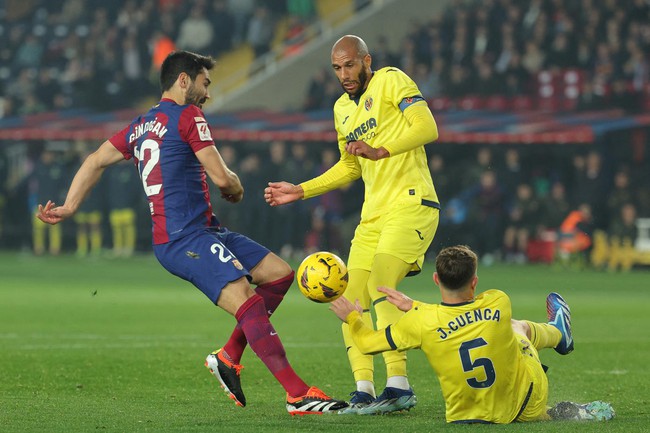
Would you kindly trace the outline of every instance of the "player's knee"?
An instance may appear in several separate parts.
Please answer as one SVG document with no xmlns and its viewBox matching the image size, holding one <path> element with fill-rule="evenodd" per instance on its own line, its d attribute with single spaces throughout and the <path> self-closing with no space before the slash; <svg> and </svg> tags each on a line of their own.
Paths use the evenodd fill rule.
<svg viewBox="0 0 650 433">
<path fill-rule="evenodd" d="M 293 279 L 293 270 L 288 263 L 278 256 L 273 253 L 268 253 L 257 266 L 251 270 L 251 274 L 253 277 L 253 282 L 257 284 L 263 284 L 283 279 L 291 275 Z"/>
<path fill-rule="evenodd" d="M 288 263 L 283 260 L 281 260 L 281 264 L 279 264 L 279 273 L 281 274 L 281 278 L 286 278 L 290 276 L 291 276 L 292 279 L 294 275 L 295 277 L 295 272 Z"/>
<path fill-rule="evenodd" d="M 269 261 L 269 265 L 273 270 L 277 278 L 275 279 L 280 279 L 285 277 L 294 272 L 290 265 L 283 259 L 273 253 L 271 253 L 264 259 Z"/>
<path fill-rule="evenodd" d="M 527 322 L 513 319 L 511 319 L 511 325 L 514 332 L 525 336 L 530 339 L 531 335 L 531 332 L 529 324 Z"/>
<path fill-rule="evenodd" d="M 245 303 L 256 294 L 251 288 L 246 278 L 242 277 L 225 285 L 221 290 L 215 304 L 234 316 Z"/>
<path fill-rule="evenodd" d="M 292 284 L 295 277 L 295 273 L 293 269 L 285 262 L 282 259 L 275 272 L 271 274 L 267 277 L 267 284 L 272 284 L 278 288 L 282 294 L 286 293 Z"/>
</svg>

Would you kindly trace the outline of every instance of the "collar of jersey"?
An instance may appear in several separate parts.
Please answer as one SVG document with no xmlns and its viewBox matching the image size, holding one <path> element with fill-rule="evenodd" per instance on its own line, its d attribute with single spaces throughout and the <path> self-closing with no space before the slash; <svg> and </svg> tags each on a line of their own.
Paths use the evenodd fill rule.
<svg viewBox="0 0 650 433">
<path fill-rule="evenodd" d="M 457 303 L 449 303 L 441 302 L 440 305 L 445 306 L 455 307 L 460 306 L 471 304 L 475 301 L 473 300 L 470 301 L 463 302 Z"/>
</svg>

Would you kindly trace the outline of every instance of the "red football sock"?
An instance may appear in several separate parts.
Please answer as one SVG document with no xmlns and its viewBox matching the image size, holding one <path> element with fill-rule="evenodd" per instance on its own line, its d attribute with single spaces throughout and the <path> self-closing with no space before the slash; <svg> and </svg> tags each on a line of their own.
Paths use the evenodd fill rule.
<svg viewBox="0 0 650 433">
<path fill-rule="evenodd" d="M 235 316 L 252 349 L 264 363 L 290 396 L 295 397 L 301 396 L 307 393 L 309 387 L 295 372 L 287 360 L 285 351 L 277 333 L 269 321 L 263 299 L 259 295 L 255 295 L 250 298 L 240 307 Z"/>
<path fill-rule="evenodd" d="M 262 297 L 269 317 L 270 317 L 282 301 L 285 295 L 292 283 L 295 274 L 292 270 L 291 273 L 281 279 L 268 283 L 260 285 L 255 289 L 256 293 Z M 238 323 L 229 339 L 223 347 L 223 351 L 235 365 L 240 363 L 243 352 L 247 344 L 247 340 Z"/>
</svg>

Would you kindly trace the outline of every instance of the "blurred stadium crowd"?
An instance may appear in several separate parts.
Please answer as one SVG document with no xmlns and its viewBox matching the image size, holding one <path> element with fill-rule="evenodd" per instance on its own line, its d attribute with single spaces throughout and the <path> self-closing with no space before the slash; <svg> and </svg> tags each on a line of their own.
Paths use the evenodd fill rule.
<svg viewBox="0 0 650 433">
<path fill-rule="evenodd" d="M 3 42 L 0 48 L 0 87 L 2 96 L 0 116 L 32 114 L 49 110 L 83 106 L 100 109 L 114 109 L 132 105 L 135 99 L 157 92 L 158 68 L 167 54 L 174 49 L 185 49 L 216 57 L 236 46 L 249 43 L 258 57 L 270 49 L 280 17 L 290 17 L 296 28 L 314 18 L 313 0 L 195 0 L 188 2 L 177 0 L 122 0 L 112 1 L 90 0 L 7 0 L 0 23 L 0 36 Z"/>
<path fill-rule="evenodd" d="M 547 109 L 594 110 L 617 108 L 634 115 L 649 107 L 650 4 L 644 0 L 496 0 L 474 1 L 452 0 L 444 14 L 424 20 L 403 40 L 368 40 L 375 68 L 390 65 L 401 67 L 415 80 L 435 111 L 455 108 L 470 96 L 477 109 L 500 97 L 495 107 L 503 110 L 534 109 L 538 96 L 544 96 L 543 75 L 575 70 L 580 84 L 576 93 L 559 95 Z M 157 69 L 165 55 L 176 47 L 217 56 L 241 44 L 250 44 L 258 56 L 268 51 L 278 20 L 295 23 L 297 31 L 285 33 L 295 38 L 301 25 L 317 18 L 313 1 L 176 0 L 66 1 L 24 0 L 5 8 L 0 27 L 0 85 L 3 104 L 1 118 L 80 106 L 110 111 L 157 94 Z M 531 260 L 551 261 L 559 253 L 590 252 L 596 266 L 612 266 L 605 253 L 598 259 L 600 234 L 605 234 L 607 247 L 630 245 L 638 237 L 637 217 L 650 218 L 650 164 L 647 127 L 640 131 L 620 130 L 592 145 L 564 144 L 451 144 L 442 142 L 427 146 L 431 172 L 444 210 L 432 252 L 448 244 L 467 243 L 486 259 L 521 263 Z M 55 228 L 41 226 L 31 217 L 35 205 L 51 198 L 61 203 L 72 174 L 86 153 L 99 143 L 27 142 L 24 170 L 12 170 L 16 142 L 0 141 L 0 247 L 28 249 L 38 254 L 76 251 L 78 255 L 100 254 L 110 247 L 117 256 L 150 250 L 149 219 L 136 174 L 129 162 L 110 169 L 75 222 Z M 274 209 L 265 204 L 261 192 L 268 181 L 282 179 L 298 183 L 326 170 L 339 158 L 335 143 L 275 142 L 222 142 L 217 145 L 227 163 L 239 174 L 247 191 L 243 202 L 235 207 L 214 197 L 216 213 L 225 224 L 258 240 L 284 256 L 298 259 L 314 250 L 330 250 L 345 254 L 360 212 L 363 194 L 361 182 L 312 200 Z M 328 68 L 316 71 L 311 84 L 305 91 L 305 110 L 330 109 L 342 90 Z"/>
<path fill-rule="evenodd" d="M 647 57 L 650 52 L 650 4 L 645 0 L 497 0 L 475 1 L 453 0 L 443 14 L 415 27 L 396 49 L 385 36 L 370 46 L 374 68 L 398 66 L 413 78 L 426 98 L 440 100 L 440 107 L 448 107 L 449 101 L 472 95 L 479 98 L 494 96 L 509 98 L 525 95 L 545 97 L 552 87 L 540 85 L 555 72 L 573 70 L 577 86 L 567 98 L 567 107 L 555 106 L 551 108 L 601 109 L 607 107 L 618 107 L 634 113 L 649 107 L 647 91 L 650 64 Z M 331 85 L 328 69 L 314 74 L 305 108 L 330 107 L 339 94 L 339 86 Z"/>
</svg>

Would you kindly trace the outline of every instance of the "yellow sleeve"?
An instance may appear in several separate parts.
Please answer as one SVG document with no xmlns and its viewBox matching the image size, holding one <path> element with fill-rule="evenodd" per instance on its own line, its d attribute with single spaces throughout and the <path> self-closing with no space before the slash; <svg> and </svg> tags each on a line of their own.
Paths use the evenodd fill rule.
<svg viewBox="0 0 650 433">
<path fill-rule="evenodd" d="M 434 141 L 438 139 L 438 132 L 437 125 L 433 116 L 425 101 L 420 101 L 405 109 L 404 114 L 410 125 L 406 132 L 400 136 L 398 141 L 380 145 L 389 152 L 390 156 L 394 156 L 399 154 L 404 153 Z"/>
<path fill-rule="evenodd" d="M 361 175 L 361 170 L 354 157 L 350 155 L 348 158 L 342 158 L 333 166 L 324 173 L 310 180 L 300 184 L 304 192 L 303 199 L 307 199 L 341 187 L 354 180 L 358 179 Z"/>
<path fill-rule="evenodd" d="M 412 308 L 408 311 L 396 322 L 387 328 L 386 336 L 388 341 L 392 348 L 399 351 L 403 351 L 411 349 L 420 348 L 422 344 L 422 332 L 424 328 L 423 324 L 428 313 L 431 314 L 431 306 L 422 302 L 414 301 Z"/>
<path fill-rule="evenodd" d="M 349 314 L 346 321 L 349 325 L 351 334 L 355 343 L 361 352 L 365 354 L 375 354 L 395 349 L 390 345 L 386 335 L 386 329 L 378 330 L 376 331 L 365 325 L 361 319 L 361 315 L 358 311 L 354 311 Z"/>
</svg>

